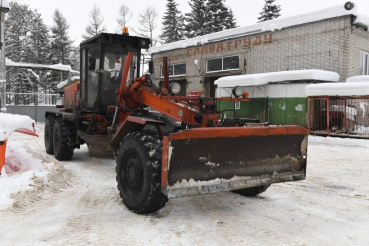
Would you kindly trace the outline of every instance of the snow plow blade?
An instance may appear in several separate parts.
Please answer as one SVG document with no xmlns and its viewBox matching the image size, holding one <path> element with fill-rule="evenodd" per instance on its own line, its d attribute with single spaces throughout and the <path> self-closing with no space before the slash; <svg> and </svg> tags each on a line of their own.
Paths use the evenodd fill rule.
<svg viewBox="0 0 369 246">
<path fill-rule="evenodd" d="M 306 176 L 307 146 L 308 129 L 296 126 L 284 126 L 282 127 L 256 127 L 192 129 L 170 135 L 163 140 L 162 186 L 162 192 L 170 198 L 180 197 L 240 189 L 271 184 L 274 183 L 304 180 Z"/>
</svg>

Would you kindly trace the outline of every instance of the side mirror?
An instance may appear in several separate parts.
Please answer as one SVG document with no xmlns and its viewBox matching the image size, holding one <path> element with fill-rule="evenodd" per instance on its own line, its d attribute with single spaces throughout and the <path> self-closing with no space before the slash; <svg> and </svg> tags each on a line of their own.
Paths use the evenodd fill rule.
<svg viewBox="0 0 369 246">
<path fill-rule="evenodd" d="M 153 62 L 151 61 L 149 61 L 149 73 L 152 74 L 154 73 L 154 69 Z"/>
</svg>

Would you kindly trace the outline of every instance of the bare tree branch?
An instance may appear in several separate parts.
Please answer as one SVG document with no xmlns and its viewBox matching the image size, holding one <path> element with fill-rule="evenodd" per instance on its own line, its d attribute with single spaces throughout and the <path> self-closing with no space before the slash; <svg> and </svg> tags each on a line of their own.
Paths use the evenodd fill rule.
<svg viewBox="0 0 369 246">
<path fill-rule="evenodd" d="M 98 6 L 96 5 L 94 5 L 94 6 L 90 12 L 89 16 L 91 17 L 90 23 L 86 28 L 86 34 L 82 36 L 85 40 L 93 37 L 103 32 L 106 32 L 106 29 L 102 24 L 104 20 L 104 19 L 101 14 L 101 12 Z"/>
<path fill-rule="evenodd" d="M 159 39 L 154 38 L 153 36 L 153 32 L 156 27 L 157 27 L 157 23 L 158 13 L 154 7 L 151 6 L 147 8 L 139 15 L 139 25 L 136 29 L 132 28 L 133 32 L 134 32 L 140 36 L 150 38 L 152 42 L 150 47 L 151 47 L 155 46 L 158 40 Z"/>
<path fill-rule="evenodd" d="M 119 15 L 117 19 L 117 20 L 119 27 L 119 31 L 122 31 L 124 26 L 125 27 L 126 27 L 129 20 L 133 17 L 133 13 L 131 12 L 129 7 L 127 5 L 123 4 L 122 4 L 119 10 Z"/>
</svg>

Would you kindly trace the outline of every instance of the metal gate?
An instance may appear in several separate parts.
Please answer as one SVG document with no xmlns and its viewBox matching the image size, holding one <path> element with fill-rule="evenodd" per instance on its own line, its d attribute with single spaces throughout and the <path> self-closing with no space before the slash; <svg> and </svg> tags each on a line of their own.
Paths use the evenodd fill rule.
<svg viewBox="0 0 369 246">
<path fill-rule="evenodd" d="M 311 134 L 319 135 L 343 137 L 364 138 L 369 138 L 369 96 L 365 96 L 361 97 L 308 97 L 308 127 Z"/>
</svg>

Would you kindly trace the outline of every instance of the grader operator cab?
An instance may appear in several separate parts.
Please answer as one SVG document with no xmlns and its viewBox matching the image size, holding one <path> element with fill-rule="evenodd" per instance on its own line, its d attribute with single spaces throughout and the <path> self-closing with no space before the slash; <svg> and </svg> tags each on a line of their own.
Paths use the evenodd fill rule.
<svg viewBox="0 0 369 246">
<path fill-rule="evenodd" d="M 139 76 L 141 50 L 149 47 L 150 39 L 123 35 L 103 33 L 81 44 L 81 82 L 64 87 L 64 102 L 59 113 L 46 112 L 45 145 L 47 153 L 52 154 L 59 160 L 71 160 L 75 149 L 86 143 L 89 149 L 90 156 L 105 158 L 116 158 L 116 177 L 119 191 L 125 205 L 134 212 L 141 214 L 154 212 L 164 207 L 169 198 L 172 198 L 231 190 L 246 196 L 259 194 L 264 191 L 273 183 L 303 180 L 306 176 L 307 130 L 297 126 L 247 126 L 232 109 L 218 111 L 217 102 L 221 100 L 233 101 L 248 101 L 240 88 L 234 88 L 232 98 L 209 98 L 176 96 L 181 89 L 179 84 L 173 83 L 169 86 L 167 58 L 163 57 L 164 88 L 159 88 L 151 80 L 150 75 Z M 223 114 L 227 113 L 235 118 L 225 120 Z"/>
</svg>

